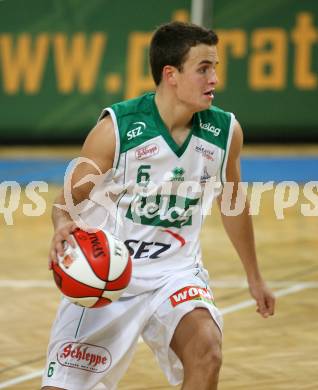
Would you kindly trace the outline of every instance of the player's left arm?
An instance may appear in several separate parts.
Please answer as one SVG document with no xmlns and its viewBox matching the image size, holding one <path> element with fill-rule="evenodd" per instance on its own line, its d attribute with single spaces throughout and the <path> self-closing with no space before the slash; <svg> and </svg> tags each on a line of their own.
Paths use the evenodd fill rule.
<svg viewBox="0 0 318 390">
<path fill-rule="evenodd" d="M 240 124 L 236 121 L 228 158 L 226 174 L 227 178 L 227 182 L 234 182 L 232 195 L 226 199 L 226 193 L 221 194 L 218 199 L 223 225 L 241 260 L 245 270 L 251 294 L 256 301 L 257 305 L 257 310 L 264 318 L 274 314 L 275 298 L 263 279 L 259 270 L 256 253 L 252 219 L 249 213 L 249 203 L 247 198 L 243 212 L 236 216 L 227 216 L 222 211 L 221 202 L 231 202 L 231 208 L 235 205 L 236 199 L 245 199 L 241 196 L 244 189 L 239 184 L 241 180 L 240 173 L 240 157 L 243 141 L 243 133 Z"/>
</svg>

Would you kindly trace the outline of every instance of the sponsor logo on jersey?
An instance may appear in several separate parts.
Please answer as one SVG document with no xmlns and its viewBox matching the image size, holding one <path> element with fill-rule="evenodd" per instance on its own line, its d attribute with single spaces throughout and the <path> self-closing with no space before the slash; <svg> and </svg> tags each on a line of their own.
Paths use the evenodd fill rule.
<svg viewBox="0 0 318 390">
<path fill-rule="evenodd" d="M 210 176 L 207 170 L 207 167 L 204 167 L 204 171 L 202 176 L 201 174 L 200 183 L 202 184 L 206 183 L 211 177 L 211 174 Z"/>
<path fill-rule="evenodd" d="M 174 307 L 187 301 L 194 300 L 200 300 L 206 302 L 210 304 L 213 304 L 213 297 L 211 292 L 210 289 L 197 286 L 188 286 L 181 289 L 174 293 L 170 296 L 170 301 L 173 307 Z"/>
<path fill-rule="evenodd" d="M 169 181 L 184 181 L 184 176 L 185 170 L 181 167 L 175 167 L 170 174 Z"/>
<path fill-rule="evenodd" d="M 136 127 L 127 132 L 127 136 L 128 140 L 131 140 L 143 134 L 143 130 L 146 128 L 146 124 L 143 122 L 135 122 L 132 124 L 137 126 Z"/>
<path fill-rule="evenodd" d="M 206 148 L 202 145 L 198 146 L 195 146 L 195 151 L 199 153 L 205 158 L 209 160 L 214 161 L 214 157 L 213 156 L 215 151 Z"/>
<path fill-rule="evenodd" d="M 161 257 L 164 253 L 170 249 L 171 244 L 162 243 L 158 242 L 147 242 L 133 239 L 129 239 L 124 242 L 126 246 L 129 251 L 130 256 L 131 256 L 135 259 L 157 259 Z"/>
<path fill-rule="evenodd" d="M 67 367 L 70 367 L 88 371 L 95 373 L 100 373 L 106 371 L 110 367 L 112 359 L 109 351 L 105 348 L 98 346 L 84 343 L 68 342 L 61 346 L 57 353 L 57 359 L 60 364 Z"/>
<path fill-rule="evenodd" d="M 210 123 L 202 123 L 201 119 L 200 121 L 200 128 L 209 132 L 213 133 L 215 135 L 213 136 L 218 136 L 220 134 L 221 130 L 221 129 L 216 127 Z"/>
<path fill-rule="evenodd" d="M 167 233 L 173 237 L 178 241 L 179 241 L 179 242 L 182 248 L 186 243 L 186 240 L 179 234 L 168 229 L 162 229 L 162 233 L 163 232 Z"/>
<path fill-rule="evenodd" d="M 175 227 L 179 228 L 182 226 L 192 224 L 192 216 L 198 209 L 197 205 L 200 199 L 201 198 L 193 198 L 195 199 L 181 197 L 176 195 L 158 195 L 148 196 L 137 195 L 130 205 L 126 214 L 126 217 L 132 220 L 136 223 L 144 225 L 160 226 L 165 227 Z"/>
<path fill-rule="evenodd" d="M 148 158 L 157 154 L 158 154 L 159 150 L 159 147 L 155 144 L 151 144 L 140 148 L 136 150 L 135 155 L 136 159 L 141 160 Z"/>
</svg>

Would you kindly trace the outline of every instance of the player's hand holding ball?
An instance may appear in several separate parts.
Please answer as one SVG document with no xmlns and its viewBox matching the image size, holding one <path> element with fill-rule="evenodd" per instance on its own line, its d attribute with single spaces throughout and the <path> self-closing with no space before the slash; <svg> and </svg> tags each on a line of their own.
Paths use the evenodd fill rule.
<svg viewBox="0 0 318 390">
<path fill-rule="evenodd" d="M 72 302 L 81 306 L 95 308 L 107 305 L 120 298 L 128 285 L 131 277 L 132 265 L 128 250 L 125 244 L 107 232 L 99 230 L 100 231 L 90 233 L 77 228 L 71 235 L 72 242 L 69 240 L 64 242 L 64 255 L 57 254 L 57 262 L 52 262 L 53 273 L 56 284 L 63 294 Z"/>
</svg>

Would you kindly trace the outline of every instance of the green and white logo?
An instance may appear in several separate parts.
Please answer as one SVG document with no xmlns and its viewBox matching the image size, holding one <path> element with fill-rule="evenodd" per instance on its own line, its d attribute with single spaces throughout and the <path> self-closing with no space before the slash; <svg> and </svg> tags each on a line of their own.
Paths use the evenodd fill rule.
<svg viewBox="0 0 318 390">
<path fill-rule="evenodd" d="M 174 227 L 179 228 L 185 225 L 192 225 L 192 215 L 197 211 L 198 203 L 200 198 L 193 198 L 195 199 L 181 197 L 176 195 L 160 195 L 145 196 L 137 195 L 130 205 L 126 215 L 126 217 L 132 220 L 136 223 L 147 225 L 167 227 Z"/>
<path fill-rule="evenodd" d="M 170 181 L 184 181 L 184 176 L 185 170 L 181 167 L 175 167 L 172 171 Z"/>
</svg>

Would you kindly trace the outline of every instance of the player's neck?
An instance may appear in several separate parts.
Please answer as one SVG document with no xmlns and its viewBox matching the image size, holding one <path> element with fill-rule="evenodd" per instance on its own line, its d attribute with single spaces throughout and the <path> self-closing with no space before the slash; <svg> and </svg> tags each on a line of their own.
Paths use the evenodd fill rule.
<svg viewBox="0 0 318 390">
<path fill-rule="evenodd" d="M 160 115 L 167 128 L 171 132 L 176 129 L 187 128 L 191 126 L 192 117 L 194 113 L 192 112 L 180 102 L 176 101 L 174 96 L 173 96 L 168 93 L 163 93 L 159 87 L 155 95 L 155 102 L 157 106 Z"/>
</svg>

